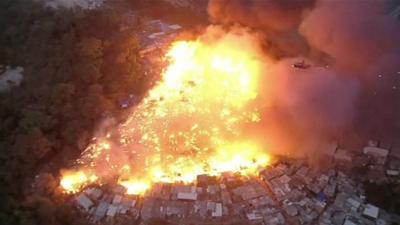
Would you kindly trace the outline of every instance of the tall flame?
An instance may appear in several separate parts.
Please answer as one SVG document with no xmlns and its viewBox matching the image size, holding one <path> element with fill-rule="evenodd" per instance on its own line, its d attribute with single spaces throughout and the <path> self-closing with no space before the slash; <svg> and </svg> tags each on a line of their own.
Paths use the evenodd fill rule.
<svg viewBox="0 0 400 225">
<path fill-rule="evenodd" d="M 254 174 L 259 167 L 266 165 L 269 161 L 269 155 L 256 144 L 248 140 L 243 140 L 243 128 L 246 124 L 255 123 L 260 120 L 257 109 L 252 102 L 257 98 L 258 86 L 262 63 L 257 50 L 250 39 L 242 43 L 236 39 L 229 36 L 216 41 L 197 40 L 193 41 L 180 41 L 173 43 L 165 58 L 169 64 L 163 72 L 161 81 L 152 89 L 139 105 L 135 107 L 127 120 L 109 138 L 103 137 L 96 143 L 88 147 L 79 161 L 86 167 L 90 167 L 91 171 L 106 171 L 107 175 L 113 174 L 119 177 L 119 183 L 127 188 L 129 194 L 142 194 L 155 182 L 193 182 L 199 174 L 217 175 L 226 171 L 238 172 L 247 175 Z M 73 185 L 61 185 L 66 189 Z"/>
</svg>

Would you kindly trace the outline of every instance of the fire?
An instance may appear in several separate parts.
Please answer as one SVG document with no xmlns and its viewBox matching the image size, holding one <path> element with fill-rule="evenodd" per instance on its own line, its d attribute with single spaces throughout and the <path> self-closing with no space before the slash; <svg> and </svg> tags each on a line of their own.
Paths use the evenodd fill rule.
<svg viewBox="0 0 400 225">
<path fill-rule="evenodd" d="M 82 187 L 89 183 L 93 183 L 94 182 L 98 179 L 96 175 L 92 174 L 93 175 L 89 175 L 82 171 L 67 171 L 63 176 L 60 182 L 61 187 L 68 193 L 75 193 L 79 191 Z"/>
<path fill-rule="evenodd" d="M 252 104 L 257 97 L 259 80 L 262 69 L 262 59 L 253 39 L 248 37 L 237 39 L 235 35 L 229 35 L 215 40 L 178 41 L 173 43 L 165 58 L 169 64 L 162 73 L 162 79 L 134 109 L 128 119 L 111 135 L 99 139 L 85 151 L 79 162 L 93 171 L 107 171 L 107 175 L 119 177 L 118 182 L 127 188 L 128 194 L 143 194 L 156 182 L 193 182 L 199 174 L 216 175 L 228 171 L 249 175 L 255 174 L 259 168 L 269 163 L 269 155 L 256 143 L 243 139 L 244 126 L 261 120 L 257 108 Z M 75 185 L 65 182 L 61 185 L 66 189 L 79 188 L 88 181 L 80 174 Z"/>
<path fill-rule="evenodd" d="M 141 180 L 132 179 L 128 180 L 122 180 L 118 182 L 127 189 L 127 191 L 126 193 L 130 195 L 139 195 L 143 194 L 149 189 L 151 185 L 149 181 L 147 180 Z"/>
<path fill-rule="evenodd" d="M 214 173 L 213 175 L 228 171 L 237 172 L 247 175 L 256 174 L 258 167 L 267 165 L 270 161 L 270 157 L 255 146 L 251 144 L 247 143 L 238 143 L 225 146 L 218 150 L 216 156 L 210 159 L 210 163 L 213 169 Z"/>
</svg>

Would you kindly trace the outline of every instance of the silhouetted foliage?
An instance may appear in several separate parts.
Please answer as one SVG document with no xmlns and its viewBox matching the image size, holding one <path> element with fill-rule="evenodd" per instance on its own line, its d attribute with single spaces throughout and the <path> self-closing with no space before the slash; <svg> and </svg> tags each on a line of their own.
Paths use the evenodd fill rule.
<svg viewBox="0 0 400 225">
<path fill-rule="evenodd" d="M 92 134 L 105 113 L 117 116 L 119 112 L 119 102 L 131 94 L 141 95 L 143 79 L 138 54 L 139 45 L 135 37 L 127 31 L 120 31 L 120 15 L 106 8 L 88 11 L 61 9 L 53 10 L 44 8 L 33 0 L 1 0 L 0 5 L 0 65 L 20 65 L 24 67 L 24 80 L 20 87 L 14 88 L 8 93 L 0 94 L 0 192 L 0 224 L 85 224 L 80 214 L 64 201 L 57 191 L 58 183 L 58 171 L 79 155 L 88 143 Z"/>
</svg>

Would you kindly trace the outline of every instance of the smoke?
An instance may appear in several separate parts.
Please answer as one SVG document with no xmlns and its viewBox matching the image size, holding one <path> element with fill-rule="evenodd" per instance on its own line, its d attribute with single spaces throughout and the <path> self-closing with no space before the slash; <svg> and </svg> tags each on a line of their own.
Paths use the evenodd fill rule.
<svg viewBox="0 0 400 225">
<path fill-rule="evenodd" d="M 293 62 L 301 60 L 297 58 L 293 58 L 277 61 L 265 75 L 263 80 L 264 88 L 261 92 L 261 99 L 268 102 L 268 106 L 262 108 L 262 122 L 257 130 L 269 138 L 271 143 L 266 143 L 267 146 L 272 145 L 278 149 L 277 153 L 297 151 L 308 150 L 318 142 L 326 142 L 336 137 L 344 130 L 349 129 L 355 116 L 355 110 L 356 100 L 359 93 L 359 82 L 346 74 L 339 74 L 339 72 L 333 69 L 328 69 L 321 67 L 312 67 L 306 70 L 297 70 L 292 67 Z"/>
<path fill-rule="evenodd" d="M 400 107 L 396 100 L 400 87 L 399 79 L 400 45 L 400 22 L 385 14 L 385 1 L 366 0 L 362 1 L 330 1 L 326 0 L 308 1 L 276 1 L 236 0 L 232 1 L 210 0 L 208 10 L 211 22 L 227 26 L 238 24 L 248 27 L 263 37 L 260 44 L 264 46 L 265 56 L 276 60 L 263 75 L 261 97 L 265 106 L 262 111 L 262 124 L 254 129 L 253 135 L 258 135 L 269 147 L 298 151 L 300 145 L 308 149 L 312 146 L 319 146 L 319 142 L 339 138 L 346 132 L 359 133 L 367 138 L 382 131 L 394 135 L 400 133 L 400 124 L 393 114 Z M 311 65 L 310 69 L 294 69 L 291 65 L 302 60 Z"/>
<path fill-rule="evenodd" d="M 270 31 L 285 31 L 296 28 L 300 24 L 302 15 L 305 9 L 309 8 L 314 4 L 314 0 L 305 0 L 301 1 L 295 0 L 266 1 L 252 0 L 249 1 L 245 0 L 211 0 L 209 3 L 208 10 L 211 21 L 220 24 L 240 24 L 244 26 L 258 28 Z"/>
<path fill-rule="evenodd" d="M 397 87 L 400 83 L 398 72 L 400 68 L 398 63 L 400 59 L 400 21 L 385 14 L 385 1 L 378 1 L 368 0 L 364 1 L 349 1 L 345 3 L 338 1 L 318 1 L 315 7 L 300 25 L 299 32 L 305 37 L 311 48 L 323 52 L 331 58 L 332 67 L 345 73 L 360 82 L 360 93 L 357 98 L 356 116 L 352 121 L 358 129 L 353 132 L 357 132 L 368 138 L 391 138 L 399 134 L 400 124 L 394 112 L 399 109 L 398 92 Z"/>
<path fill-rule="evenodd" d="M 264 36 L 263 46 L 268 51 L 268 55 L 275 58 L 280 58 L 283 56 L 290 56 L 295 57 L 300 55 L 305 55 L 309 50 L 304 38 L 296 31 L 301 22 L 304 14 L 313 7 L 315 0 L 309 0 L 299 1 L 295 0 L 269 1 L 247 0 L 209 0 L 208 11 L 211 22 L 221 25 L 229 26 L 233 24 L 237 24 L 261 31 Z"/>
<path fill-rule="evenodd" d="M 333 58 L 337 66 L 347 70 L 355 70 L 360 72 L 364 72 L 368 71 L 370 65 L 375 63 L 382 57 L 390 52 L 394 52 L 399 50 L 400 25 L 398 21 L 384 14 L 384 5 L 382 1 L 369 0 L 363 1 L 349 1 L 345 3 L 340 1 L 319 1 L 314 10 L 302 21 L 299 31 L 307 40 L 310 45 L 314 48 L 324 52 Z"/>
</svg>

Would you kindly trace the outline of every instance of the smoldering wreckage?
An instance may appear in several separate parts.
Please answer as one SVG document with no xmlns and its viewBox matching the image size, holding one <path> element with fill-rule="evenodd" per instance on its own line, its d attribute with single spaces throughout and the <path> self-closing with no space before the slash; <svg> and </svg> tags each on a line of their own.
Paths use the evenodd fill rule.
<svg viewBox="0 0 400 225">
<path fill-rule="evenodd" d="M 400 90 L 372 84 L 384 76 L 389 80 L 398 75 L 397 59 L 400 55 L 400 47 L 394 37 L 400 37 L 396 11 L 382 12 L 381 2 L 371 1 L 344 4 L 330 1 L 220 1 L 209 1 L 208 12 L 213 23 L 195 38 L 185 39 L 183 27 L 177 24 L 167 24 L 160 20 L 151 20 L 139 36 L 142 46 L 140 54 L 149 77 L 162 75 L 141 102 L 131 106 L 127 103 L 121 107 L 132 111 L 126 121 L 105 134 L 97 135 L 70 170 L 63 171 L 60 184 L 73 203 L 93 223 L 117 224 L 126 221 L 135 221 L 145 224 L 156 219 L 175 224 L 339 224 L 389 224 L 400 221 L 400 216 L 367 202 L 361 181 L 380 182 L 399 180 L 400 165 L 398 143 L 370 142 L 358 151 L 351 151 L 343 144 L 324 145 L 362 117 L 355 106 L 362 93 L 368 88 L 376 95 L 385 92 L 385 102 L 394 101 Z M 352 168 L 365 167 L 370 173 L 361 179 L 352 173 Z M 323 169 L 310 163 L 307 154 L 324 162 Z M 366 32 L 382 35 L 363 38 Z M 379 114 L 375 117 L 393 117 L 391 113 Z M 283 159 L 278 155 L 294 155 L 289 159 Z M 350 16 L 349 22 L 343 22 L 343 15 Z M 394 80 L 391 86 L 396 86 L 398 81 Z"/>
</svg>

